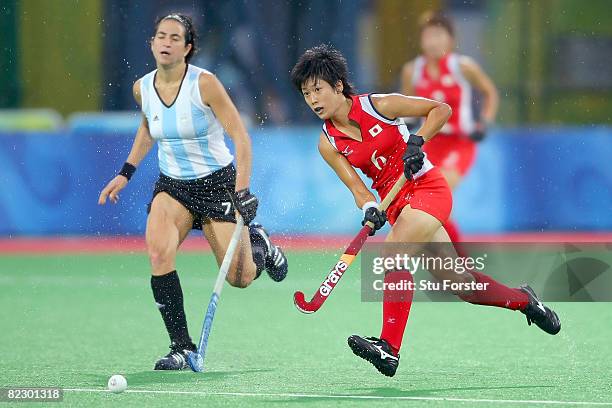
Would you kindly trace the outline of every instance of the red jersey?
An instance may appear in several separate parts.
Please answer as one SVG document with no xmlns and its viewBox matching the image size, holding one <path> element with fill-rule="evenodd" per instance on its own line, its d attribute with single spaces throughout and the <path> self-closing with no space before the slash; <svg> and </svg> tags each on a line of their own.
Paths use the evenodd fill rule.
<svg viewBox="0 0 612 408">
<path fill-rule="evenodd" d="M 422 55 L 415 59 L 412 81 L 416 96 L 427 98 L 446 103 L 452 108 L 452 115 L 439 133 L 466 136 L 473 132 L 475 125 L 472 107 L 472 90 L 471 86 L 461 71 L 459 63 L 461 56 L 453 53 L 449 53 L 439 60 L 439 76 L 435 79 L 431 78 L 426 69 L 426 60 Z"/>
<path fill-rule="evenodd" d="M 352 105 L 347 117 L 360 127 L 362 140 L 361 142 L 351 138 L 335 128 L 331 120 L 326 120 L 323 125 L 324 134 L 337 151 L 344 155 L 352 166 L 359 169 L 369 178 L 373 181 L 372 188 L 378 191 L 381 199 L 403 172 L 403 163 L 402 156 L 405 150 L 407 141 L 410 134 L 402 118 L 390 119 L 377 112 L 370 99 L 378 94 L 352 95 Z M 434 167 L 425 156 L 423 167 L 412 179 L 417 179 Z"/>
</svg>

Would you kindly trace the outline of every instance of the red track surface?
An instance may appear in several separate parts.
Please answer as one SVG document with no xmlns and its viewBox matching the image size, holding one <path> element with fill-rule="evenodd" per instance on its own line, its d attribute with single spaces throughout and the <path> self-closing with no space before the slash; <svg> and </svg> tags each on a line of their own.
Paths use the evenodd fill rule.
<svg viewBox="0 0 612 408">
<path fill-rule="evenodd" d="M 116 252 L 125 253 L 146 252 L 145 238 L 141 236 L 131 237 L 61 237 L 51 237 L 33 238 L 29 237 L 5 238 L 0 238 L 0 254 L 83 253 Z M 612 232 L 604 233 L 550 233 L 518 233 L 498 235 L 468 235 L 464 237 L 466 242 L 496 242 L 500 243 L 515 242 L 603 242 L 612 243 Z M 285 249 L 296 250 L 341 249 L 347 245 L 353 237 L 349 236 L 277 236 L 272 239 Z M 183 244 L 180 251 L 209 251 L 210 247 L 202 237 L 191 236 Z M 381 242 L 382 237 L 374 237 L 368 242 Z"/>
</svg>

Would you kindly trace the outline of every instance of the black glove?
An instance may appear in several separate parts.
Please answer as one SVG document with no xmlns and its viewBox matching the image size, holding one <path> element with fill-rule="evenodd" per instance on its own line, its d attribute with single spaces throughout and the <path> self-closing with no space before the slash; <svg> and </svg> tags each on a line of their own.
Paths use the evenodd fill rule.
<svg viewBox="0 0 612 408">
<path fill-rule="evenodd" d="M 376 231 L 383 227 L 387 220 L 386 215 L 384 211 L 380 211 L 377 207 L 370 207 L 365 210 L 364 214 L 364 218 L 362 221 L 362 226 L 364 226 L 367 222 L 371 222 L 373 225 L 372 231 L 368 234 L 371 236 L 375 235 Z"/>
<path fill-rule="evenodd" d="M 250 192 L 248 188 L 247 188 L 234 192 L 234 202 L 236 209 L 242 217 L 245 225 L 249 225 L 254 218 L 255 218 L 258 206 L 258 201 L 257 197 Z"/>
<path fill-rule="evenodd" d="M 476 126 L 474 131 L 469 135 L 470 139 L 476 142 L 481 142 L 486 136 L 487 135 L 486 130 L 486 125 L 482 124 L 483 123 L 478 123 Z"/>
<path fill-rule="evenodd" d="M 406 179 L 411 179 L 413 175 L 417 173 L 422 167 L 424 163 L 424 154 L 421 147 L 424 143 L 424 139 L 420 136 L 411 134 L 409 137 L 404 155 L 402 157 L 404 164 L 404 172 Z"/>
</svg>

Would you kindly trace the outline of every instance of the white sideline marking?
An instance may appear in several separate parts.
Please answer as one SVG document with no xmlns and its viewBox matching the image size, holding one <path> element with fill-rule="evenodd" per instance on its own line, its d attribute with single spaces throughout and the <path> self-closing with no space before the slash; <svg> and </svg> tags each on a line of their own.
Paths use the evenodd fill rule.
<svg viewBox="0 0 612 408">
<path fill-rule="evenodd" d="M 408 396 L 380 396 L 358 395 L 337 395 L 315 394 L 281 393 L 257 393 L 235 392 L 216 392 L 194 391 L 178 391 L 146 390 L 133 389 L 124 391 L 128 393 L 159 394 L 178 394 L 191 395 L 214 396 L 248 397 L 297 398 L 318 398 L 341 399 L 385 400 L 404 400 L 427 401 L 470 402 L 468 403 L 489 403 L 532 404 L 565 405 L 573 405 L 612 406 L 612 402 L 563 401 L 549 400 L 517 400 L 495 399 L 479 399 L 447 397 L 430 397 Z M 111 391 L 104 389 L 65 388 L 64 391 L 75 392 L 98 392 L 103 393 Z"/>
</svg>

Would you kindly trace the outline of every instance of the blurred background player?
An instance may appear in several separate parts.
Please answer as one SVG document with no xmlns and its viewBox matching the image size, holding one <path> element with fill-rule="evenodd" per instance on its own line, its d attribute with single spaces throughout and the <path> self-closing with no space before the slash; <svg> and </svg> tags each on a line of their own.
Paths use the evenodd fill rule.
<svg viewBox="0 0 612 408">
<path fill-rule="evenodd" d="M 348 78 L 348 69 L 346 61 L 340 52 L 327 45 L 322 45 L 306 50 L 291 71 L 291 81 L 302 94 L 306 103 L 323 123 L 318 145 L 320 154 L 352 193 L 356 204 L 364 213 L 362 225 L 369 221 L 374 225 L 373 232 L 381 228 L 388 219 L 392 227 L 384 243 L 402 243 L 451 242 L 442 224 L 448 219 L 452 205 L 451 192 L 439 169 L 431 164 L 422 151 L 422 147 L 438 134 L 452 113 L 447 104 L 429 99 L 410 97 L 398 94 L 356 94 Z M 429 270 L 437 279 L 460 283 L 487 283 L 487 290 L 481 291 L 459 292 L 458 296 L 470 303 L 493 306 L 522 311 L 527 317 L 528 323 L 534 322 L 544 331 L 554 335 L 561 329 L 557 314 L 542 304 L 529 286 L 510 288 L 479 272 L 458 273 L 453 270 Z M 385 376 L 394 376 L 399 363 L 399 352 L 412 301 L 412 291 L 384 290 L 382 331 L 379 338 L 351 335 L 347 342 L 355 354 L 371 363 Z M 374 195 L 365 185 L 354 168 L 358 168 L 373 181 L 372 187 L 383 200 L 403 172 L 408 180 L 386 212 L 380 212 Z M 413 277 L 409 271 L 387 271 L 384 284 L 394 284 Z M 424 117 L 423 124 L 414 134 L 410 134 L 402 117 Z M 458 257 L 451 245 L 437 245 L 435 249 L 441 258 Z"/>
<path fill-rule="evenodd" d="M 427 12 L 421 18 L 420 43 L 422 54 L 413 61 L 406 63 L 402 71 L 402 93 L 432 99 L 446 103 L 452 108 L 453 113 L 438 135 L 425 145 L 423 149 L 430 161 L 440 169 L 452 191 L 456 188 L 474 163 L 477 143 L 483 140 L 486 134 L 487 127 L 493 123 L 497 114 L 499 99 L 497 91 L 491 79 L 472 58 L 452 52 L 455 48 L 455 31 L 450 19 L 439 13 Z M 454 243 L 461 241 L 458 226 L 450 219 L 443 225 Z M 482 106 L 476 120 L 472 107 L 474 102 L 472 92 L 473 87 L 482 95 Z"/>
<path fill-rule="evenodd" d="M 102 191 L 98 203 L 104 205 L 108 197 L 115 204 L 139 164 L 157 141 L 160 173 L 154 189 L 146 227 L 146 242 L 152 270 L 151 285 L 155 301 L 160 311 L 171 341 L 170 352 L 155 364 L 155 370 L 178 370 L 186 368 L 186 353 L 196 349 L 188 333 L 183 303 L 183 295 L 175 264 L 177 250 L 191 229 L 201 229 L 211 246 L 218 264 L 222 262 L 235 226 L 235 210 L 244 218 L 245 225 L 240 246 L 231 264 L 227 279 L 232 286 L 246 288 L 266 269 L 272 280 L 283 281 L 288 271 L 287 261 L 280 248 L 272 244 L 262 226 L 251 222 L 256 215 L 258 200 L 249 190 L 252 157 L 250 139 L 235 107 L 219 80 L 211 72 L 188 64 L 196 49 L 196 33 L 190 17 L 180 14 L 171 14 L 157 20 L 151 43 L 151 49 L 157 65 L 156 69 L 135 82 L 133 89 L 134 98 L 142 108 L 143 117 L 130 153 L 121 171 Z M 224 138 L 224 129 L 234 142 L 236 153 L 236 168 Z"/>
</svg>

